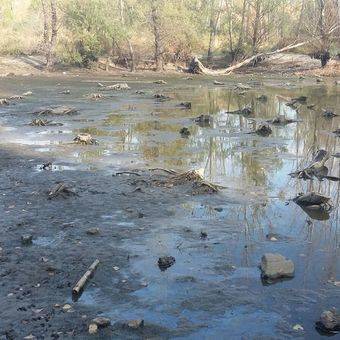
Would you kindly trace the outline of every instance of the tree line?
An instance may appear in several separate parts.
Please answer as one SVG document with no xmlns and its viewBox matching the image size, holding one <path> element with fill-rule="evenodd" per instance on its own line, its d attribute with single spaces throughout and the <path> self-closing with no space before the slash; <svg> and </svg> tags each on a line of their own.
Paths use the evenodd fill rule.
<svg viewBox="0 0 340 340">
<path fill-rule="evenodd" d="M 340 0 L 142 0 L 0 0 L 0 34 L 3 38 L 0 42 L 0 53 L 5 54 L 44 54 L 46 58 L 46 66 L 51 69 L 56 61 L 88 67 L 100 57 L 105 57 L 107 67 L 112 64 L 127 67 L 132 70 L 150 64 L 157 70 L 161 70 L 166 63 L 185 63 L 194 55 L 206 56 L 206 63 L 212 64 L 216 55 L 231 64 L 262 52 L 280 48 L 301 41 L 309 41 L 303 48 L 305 52 L 321 60 L 322 66 L 326 65 L 331 56 L 339 54 L 340 42 Z"/>
</svg>

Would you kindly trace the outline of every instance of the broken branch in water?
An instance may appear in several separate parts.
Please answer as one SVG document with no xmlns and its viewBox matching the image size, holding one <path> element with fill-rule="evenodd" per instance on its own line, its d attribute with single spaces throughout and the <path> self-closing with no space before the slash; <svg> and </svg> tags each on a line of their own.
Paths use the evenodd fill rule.
<svg viewBox="0 0 340 340">
<path fill-rule="evenodd" d="M 79 297 L 79 296 L 83 290 L 85 285 L 88 281 L 93 275 L 96 269 L 100 262 L 97 258 L 91 265 L 85 273 L 76 284 L 73 289 L 72 291 L 73 295 L 74 298 Z"/>
</svg>

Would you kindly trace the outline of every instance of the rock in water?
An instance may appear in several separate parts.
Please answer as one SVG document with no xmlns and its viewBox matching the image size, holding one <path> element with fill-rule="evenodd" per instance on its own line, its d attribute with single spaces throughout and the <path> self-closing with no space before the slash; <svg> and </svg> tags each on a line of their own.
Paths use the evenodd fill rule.
<svg viewBox="0 0 340 340">
<path fill-rule="evenodd" d="M 314 192 L 310 192 L 310 193 L 303 194 L 303 193 L 298 194 L 293 200 L 295 203 L 301 206 L 310 206 L 326 204 L 330 201 L 330 197 L 324 196 L 320 194 Z"/>
<path fill-rule="evenodd" d="M 285 257 L 280 254 L 276 253 L 267 253 L 262 256 L 261 262 L 261 266 L 260 266 L 262 273 L 262 277 L 267 280 L 274 280 L 282 278 L 288 278 L 294 276 L 294 263 L 290 260 L 286 259 Z"/>
<path fill-rule="evenodd" d="M 320 319 L 320 320 L 316 322 L 316 327 L 322 331 L 328 333 L 336 333 L 340 331 L 340 316 L 335 309 L 325 311 L 321 314 Z"/>
<path fill-rule="evenodd" d="M 163 256 L 165 257 L 160 257 L 158 260 L 158 265 L 161 271 L 164 271 L 170 267 L 174 264 L 176 260 L 175 259 L 173 256 Z"/>
<path fill-rule="evenodd" d="M 98 330 L 98 326 L 96 324 L 92 323 L 89 325 L 88 333 L 92 335 L 92 334 L 96 334 Z"/>
<path fill-rule="evenodd" d="M 269 125 L 261 124 L 263 125 L 261 125 L 257 128 L 255 132 L 257 132 L 255 133 L 261 136 L 265 136 L 265 137 L 270 135 L 272 132 L 272 130 Z"/>
<path fill-rule="evenodd" d="M 190 136 L 190 132 L 188 128 L 184 127 L 180 129 L 179 133 L 180 133 L 182 137 L 188 137 Z"/>
<path fill-rule="evenodd" d="M 33 241 L 33 236 L 31 235 L 25 235 L 21 236 L 21 242 L 22 244 L 28 246 L 26 245 L 31 245 Z"/>
<path fill-rule="evenodd" d="M 127 327 L 133 329 L 138 329 L 143 327 L 144 325 L 144 320 L 142 319 L 138 319 L 134 320 L 131 320 L 127 322 Z"/>
<path fill-rule="evenodd" d="M 86 145 L 91 145 L 98 144 L 97 140 L 94 139 L 90 134 L 86 133 L 81 133 L 79 134 L 72 140 L 76 143 Z"/>
<path fill-rule="evenodd" d="M 96 325 L 100 328 L 108 327 L 111 323 L 110 319 L 103 317 L 98 317 L 94 318 L 91 322 L 91 324 L 95 324 Z"/>
</svg>

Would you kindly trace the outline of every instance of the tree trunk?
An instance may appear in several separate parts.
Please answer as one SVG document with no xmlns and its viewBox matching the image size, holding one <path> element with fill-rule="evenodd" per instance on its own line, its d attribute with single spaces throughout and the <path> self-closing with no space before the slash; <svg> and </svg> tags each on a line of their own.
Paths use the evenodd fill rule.
<svg viewBox="0 0 340 340">
<path fill-rule="evenodd" d="M 260 0 L 258 0 L 256 1 L 255 14 L 255 19 L 253 27 L 252 46 L 252 53 L 255 54 L 258 52 L 258 35 L 259 31 L 260 19 L 261 3 Z"/>
<path fill-rule="evenodd" d="M 48 42 L 48 37 L 49 36 L 48 31 L 48 15 L 46 7 L 45 0 L 41 0 L 42 9 L 44 22 L 43 31 L 43 36 L 44 50 L 46 54 Z"/>
<path fill-rule="evenodd" d="M 202 74 L 211 75 L 223 75 L 231 73 L 233 71 L 249 64 L 260 58 L 265 57 L 272 55 L 290 50 L 304 45 L 308 43 L 308 42 L 303 42 L 289 45 L 283 48 L 270 52 L 259 53 L 252 56 L 246 59 L 241 62 L 229 67 L 225 69 L 217 70 L 212 70 L 207 68 L 201 63 L 197 57 L 193 58 L 189 66 L 188 71 L 190 73 Z"/>
<path fill-rule="evenodd" d="M 238 40 L 233 58 L 235 61 L 240 53 L 243 43 L 244 36 L 244 32 L 245 28 L 244 29 L 245 21 L 246 3 L 247 0 L 244 0 L 243 3 L 242 9 L 241 28 L 239 35 Z"/>
<path fill-rule="evenodd" d="M 56 1 L 58 0 L 50 0 L 51 10 L 51 36 L 47 53 L 46 60 L 46 66 L 48 70 L 51 70 L 54 64 L 54 51 L 57 39 L 57 16 Z"/>
<path fill-rule="evenodd" d="M 156 71 L 160 71 L 163 67 L 162 62 L 162 56 L 161 39 L 160 28 L 158 11 L 155 4 L 153 2 L 152 7 L 151 20 L 152 20 L 154 39 L 154 48 L 155 46 L 154 55 L 156 67 Z"/>
<path fill-rule="evenodd" d="M 128 41 L 130 57 L 131 61 L 130 59 L 130 71 L 133 72 L 135 71 L 135 56 L 133 47 L 129 39 Z"/>
</svg>

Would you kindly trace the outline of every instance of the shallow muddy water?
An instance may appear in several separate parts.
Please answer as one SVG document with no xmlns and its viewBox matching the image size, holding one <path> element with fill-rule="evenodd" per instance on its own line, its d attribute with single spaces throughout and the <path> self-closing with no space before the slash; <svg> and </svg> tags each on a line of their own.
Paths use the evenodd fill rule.
<svg viewBox="0 0 340 340">
<path fill-rule="evenodd" d="M 140 76 L 130 76 L 122 78 L 91 78 L 66 76 L 55 78 L 17 78 L 0 80 L 0 98 L 29 91 L 34 94 L 12 105 L 0 107 L 1 145 L 29 159 L 53 160 L 53 172 L 76 177 L 78 172 L 100 173 L 106 176 L 121 170 L 144 169 L 159 167 L 181 171 L 204 168 L 204 178 L 226 188 L 216 195 L 191 196 L 185 193 L 166 202 L 153 201 L 146 218 L 136 220 L 120 208 L 110 211 L 98 207 L 95 223 L 109 228 L 146 231 L 132 237 L 121 237 L 119 248 L 132 255 L 128 265 L 119 269 L 120 278 L 106 277 L 106 286 L 89 286 L 75 305 L 89 309 L 95 308 L 113 320 L 144 318 L 146 324 L 158 325 L 155 335 L 165 338 L 202 339 L 268 339 L 301 338 L 316 339 L 321 336 L 313 326 L 323 310 L 339 305 L 339 288 L 333 283 L 339 281 L 339 182 L 326 180 L 306 180 L 291 178 L 288 174 L 308 164 L 317 150 L 324 149 L 334 154 L 340 151 L 340 139 L 331 132 L 340 127 L 340 118 L 325 119 L 321 109 L 330 109 L 340 114 L 340 88 L 329 81 L 317 84 L 314 79 L 282 78 L 233 78 L 222 86 L 215 86 L 212 79 L 196 77 L 192 80 L 176 77 L 165 78 L 168 84 L 158 85 L 152 82 L 157 79 Z M 267 252 L 279 253 L 295 261 L 295 278 L 270 285 L 262 284 L 258 266 L 262 255 Z M 289 200 L 299 193 L 313 190 L 330 196 L 334 207 L 329 214 L 308 214 Z M 34 127 L 27 125 L 36 117 L 29 112 L 46 105 L 64 105 L 76 107 L 78 114 L 46 118 L 63 126 Z M 258 124 L 282 114 L 298 121 L 284 126 L 272 126 L 273 133 L 266 138 L 249 132 Z M 34 241 L 34 247 L 56 251 L 66 236 L 62 231 L 48 237 L 43 235 Z M 125 81 L 132 89 L 124 91 L 100 92 L 96 81 L 106 84 Z M 88 132 L 98 141 L 98 145 L 84 146 L 72 144 L 72 139 L 80 132 Z M 176 257 L 175 265 L 161 273 L 156 263 L 163 254 Z M 331 175 L 340 177 L 339 158 L 331 157 L 326 164 Z M 297 110 L 286 105 L 290 98 L 308 96 L 307 104 L 299 105 Z M 127 282 L 134 287 L 126 293 L 130 298 L 118 300 L 118 287 Z M 254 113 L 248 116 L 225 113 L 243 108 L 250 105 Z M 193 119 L 203 114 L 211 115 L 211 123 L 199 126 Z M 37 176 L 44 176 L 39 163 L 34 161 L 29 170 Z M 85 97 L 91 93 L 101 93 L 112 97 L 94 101 Z M 160 102 L 153 97 L 157 92 L 169 96 L 171 100 Z M 187 138 L 180 137 L 179 130 L 186 126 L 192 134 Z M 243 91 L 234 89 L 238 82 L 250 85 L 251 89 Z M 183 109 L 177 105 L 183 102 L 192 102 L 192 109 Z M 303 325 L 303 332 L 292 329 L 295 324 Z M 264 102 L 257 99 L 261 94 L 269 99 Z M 266 237 L 270 233 L 275 234 L 275 242 Z M 60 94 L 64 89 L 70 90 L 70 95 Z M 201 230 L 209 236 L 200 239 Z M 313 110 L 306 106 L 315 104 Z"/>
</svg>

